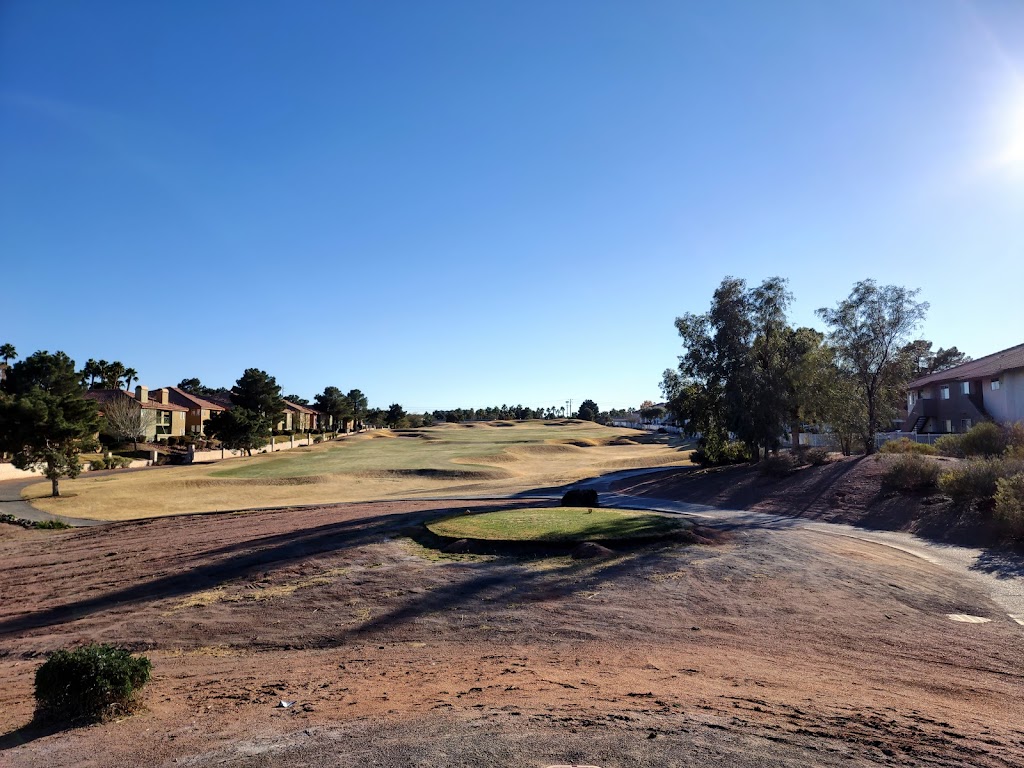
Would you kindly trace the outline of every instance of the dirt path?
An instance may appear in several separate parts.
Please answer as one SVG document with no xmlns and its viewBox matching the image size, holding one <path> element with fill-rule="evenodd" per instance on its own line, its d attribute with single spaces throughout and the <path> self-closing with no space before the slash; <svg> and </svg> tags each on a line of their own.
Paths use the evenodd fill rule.
<svg viewBox="0 0 1024 768">
<path fill-rule="evenodd" d="M 713 522 L 733 531 L 719 546 L 668 545 L 621 554 L 611 560 L 443 558 L 404 537 L 426 519 L 487 501 L 354 504 L 285 511 L 169 518 L 64 532 L 0 531 L 0 727 L 0 765 L 471 766 L 589 763 L 602 766 L 731 765 L 1024 765 L 1024 636 L 977 583 L 967 582 L 938 564 L 878 543 L 790 526 L 736 526 L 727 519 Z M 31 679 L 42 653 L 83 640 L 114 641 L 148 653 L 156 674 L 145 695 L 146 711 L 124 721 L 48 735 L 18 730 L 31 719 Z M 984 625 L 951 622 L 949 613 L 994 617 Z M 282 699 L 297 702 L 287 710 L 274 707 Z"/>
</svg>

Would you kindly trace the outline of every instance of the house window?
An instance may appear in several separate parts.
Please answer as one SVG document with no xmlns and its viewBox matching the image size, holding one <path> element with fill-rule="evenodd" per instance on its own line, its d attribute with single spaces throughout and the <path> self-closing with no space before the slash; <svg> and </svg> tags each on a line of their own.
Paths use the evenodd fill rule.
<svg viewBox="0 0 1024 768">
<path fill-rule="evenodd" d="M 965 432 L 969 431 L 972 427 L 972 420 L 968 418 L 964 418 L 966 419 L 961 419 L 961 431 Z"/>
<path fill-rule="evenodd" d="M 945 431 L 948 433 L 952 433 L 953 429 L 952 422 L 952 420 L 948 419 L 946 420 L 945 421 Z"/>
<path fill-rule="evenodd" d="M 940 387 L 940 399 L 947 400 L 950 398 L 950 388 L 947 384 Z"/>
<path fill-rule="evenodd" d="M 1000 380 L 998 379 L 992 379 L 991 382 L 991 390 L 996 391 L 994 390 L 999 390 L 1000 386 Z"/>
<path fill-rule="evenodd" d="M 156 429 L 155 435 L 171 435 L 171 419 L 172 415 L 170 411 L 157 410 Z"/>
<path fill-rule="evenodd" d="M 960 388 L 961 390 L 961 394 L 970 395 L 970 382 L 961 382 Z"/>
</svg>

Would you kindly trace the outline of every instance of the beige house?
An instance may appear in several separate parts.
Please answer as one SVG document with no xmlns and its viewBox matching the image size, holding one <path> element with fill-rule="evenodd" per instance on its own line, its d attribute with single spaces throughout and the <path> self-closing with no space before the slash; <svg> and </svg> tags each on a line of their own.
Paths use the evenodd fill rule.
<svg viewBox="0 0 1024 768">
<path fill-rule="evenodd" d="M 186 433 L 199 435 L 204 434 L 204 428 L 207 421 L 216 413 L 230 409 L 230 403 L 202 397 L 188 393 L 177 387 L 167 387 L 170 402 L 186 408 L 185 425 Z"/>
<path fill-rule="evenodd" d="M 118 398 L 126 398 L 137 404 L 140 409 L 155 411 L 155 419 L 148 432 L 144 437 L 148 442 L 171 436 L 183 436 L 185 432 L 187 408 L 171 403 L 169 390 L 166 388 L 154 391 L 152 398 L 147 387 L 138 386 L 134 396 L 128 391 L 117 389 L 96 389 L 87 391 L 83 397 L 97 402 L 100 413 L 104 411 L 104 405 Z"/>
<path fill-rule="evenodd" d="M 308 432 L 318 428 L 320 413 L 312 408 L 290 401 L 284 400 L 285 410 L 283 419 L 274 427 L 276 430 L 283 431 Z"/>
</svg>

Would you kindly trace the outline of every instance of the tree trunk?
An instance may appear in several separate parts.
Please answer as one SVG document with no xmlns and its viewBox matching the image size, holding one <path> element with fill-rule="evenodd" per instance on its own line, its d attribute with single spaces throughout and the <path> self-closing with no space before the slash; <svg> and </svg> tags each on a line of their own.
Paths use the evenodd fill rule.
<svg viewBox="0 0 1024 768">
<path fill-rule="evenodd" d="M 795 419 L 790 423 L 792 448 L 795 452 L 800 450 L 800 433 L 801 435 L 800 423 L 798 419 Z"/>
<path fill-rule="evenodd" d="M 60 497 L 59 482 L 59 477 L 51 477 L 52 489 L 52 497 Z"/>
</svg>

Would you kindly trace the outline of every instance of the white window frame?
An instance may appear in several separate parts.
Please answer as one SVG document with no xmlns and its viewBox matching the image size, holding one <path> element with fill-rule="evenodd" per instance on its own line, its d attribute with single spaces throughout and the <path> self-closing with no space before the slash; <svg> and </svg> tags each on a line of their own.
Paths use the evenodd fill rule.
<svg viewBox="0 0 1024 768">
<path fill-rule="evenodd" d="M 949 385 L 941 385 L 940 388 L 940 399 L 945 400 L 950 399 L 950 389 Z"/>
<path fill-rule="evenodd" d="M 970 395 L 971 390 L 970 389 L 970 381 L 965 381 L 960 383 L 961 394 L 966 395 Z"/>
<path fill-rule="evenodd" d="M 991 380 L 990 385 L 991 391 L 995 391 L 1000 389 L 1000 380 L 997 378 Z"/>
<path fill-rule="evenodd" d="M 969 431 L 973 426 L 972 420 L 968 418 L 963 418 L 965 419 L 961 419 L 961 431 L 965 432 Z"/>
<path fill-rule="evenodd" d="M 952 421 L 951 419 L 946 419 L 945 421 L 946 433 L 951 433 L 953 432 Z"/>
</svg>

